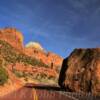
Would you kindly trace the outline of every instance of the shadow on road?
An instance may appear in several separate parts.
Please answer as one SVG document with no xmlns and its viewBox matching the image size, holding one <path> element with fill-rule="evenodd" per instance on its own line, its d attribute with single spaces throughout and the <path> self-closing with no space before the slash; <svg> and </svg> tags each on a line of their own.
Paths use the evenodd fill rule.
<svg viewBox="0 0 100 100">
<path fill-rule="evenodd" d="M 30 88 L 32 88 L 42 90 L 46 90 L 59 91 L 63 91 L 63 89 L 59 88 L 61 87 L 55 86 L 46 85 L 42 84 L 43 85 L 39 84 L 35 84 L 35 85 L 30 84 L 26 84 L 25 87 Z"/>
</svg>

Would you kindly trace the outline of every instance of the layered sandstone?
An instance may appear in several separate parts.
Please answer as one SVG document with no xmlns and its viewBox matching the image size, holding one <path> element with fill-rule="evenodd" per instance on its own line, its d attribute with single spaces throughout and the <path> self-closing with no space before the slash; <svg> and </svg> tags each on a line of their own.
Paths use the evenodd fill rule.
<svg viewBox="0 0 100 100">
<path fill-rule="evenodd" d="M 60 75 L 59 80 L 59 85 L 63 88 L 70 91 L 79 92 L 83 92 L 88 93 L 90 92 L 94 94 L 100 94 L 100 48 L 94 48 L 90 49 L 75 49 L 68 58 L 64 59 Z"/>
<path fill-rule="evenodd" d="M 27 46 L 25 49 L 25 54 L 29 56 L 33 57 L 41 61 L 47 65 L 49 66 L 49 68 L 53 69 L 59 72 L 62 64 L 63 58 L 58 55 L 51 52 L 47 52 L 43 49 L 40 49 L 33 46 Z M 42 45 L 41 48 L 43 48 Z"/>
<path fill-rule="evenodd" d="M 55 78 L 59 76 L 56 75 L 58 75 L 56 71 L 52 69 L 43 67 L 44 66 L 39 67 L 41 66 L 37 66 L 33 67 L 32 65 L 28 65 L 23 63 L 16 63 L 14 64 L 10 64 L 8 67 L 8 69 L 12 71 L 12 72 L 15 71 L 25 73 L 32 76 L 32 77 L 36 79 L 38 76 L 42 78 L 43 77 L 44 78 L 48 77 L 46 78 L 52 78 L 57 79 Z M 42 75 L 43 75 L 44 76 L 42 76 Z"/>
</svg>

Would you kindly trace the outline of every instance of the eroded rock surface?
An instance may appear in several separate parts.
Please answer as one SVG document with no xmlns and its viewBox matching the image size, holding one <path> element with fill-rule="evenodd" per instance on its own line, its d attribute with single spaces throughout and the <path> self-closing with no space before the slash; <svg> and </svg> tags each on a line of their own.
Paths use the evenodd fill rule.
<svg viewBox="0 0 100 100">
<path fill-rule="evenodd" d="M 59 81 L 59 85 L 65 89 L 70 91 L 79 92 L 83 92 L 88 93 L 90 92 L 94 94 L 99 94 L 100 96 L 100 48 L 94 48 L 90 49 L 75 49 L 68 58 L 64 59 L 62 67 L 60 74 Z"/>
<path fill-rule="evenodd" d="M 15 48 L 19 50 L 22 50 L 23 48 L 23 34 L 22 36 L 21 31 L 20 33 L 17 29 L 13 28 L 2 28 L 4 29 L 0 29 L 0 40 L 6 41 L 7 42 Z"/>
<path fill-rule="evenodd" d="M 0 29 L 0 58 L 3 58 L 5 63 L 6 63 L 6 67 L 8 66 L 12 68 L 8 68 L 20 79 L 26 80 L 24 81 L 26 82 L 33 81 L 53 83 L 57 84 L 57 82 L 61 66 L 63 58 L 59 56 L 58 55 L 51 52 L 46 52 L 43 47 L 42 47 L 40 43 L 36 42 L 30 42 L 25 46 L 23 46 L 23 38 L 24 38 L 21 32 L 14 28 L 2 28 L 4 29 Z"/>
<path fill-rule="evenodd" d="M 29 56 L 33 57 L 41 61 L 47 65 L 50 66 L 49 68 L 56 70 L 59 74 L 60 70 L 62 64 L 63 58 L 56 54 L 51 52 L 46 52 L 40 44 L 37 45 L 35 42 L 32 47 L 32 44 L 31 46 L 27 46 L 25 49 L 25 54 Z M 37 48 L 38 47 L 40 48 Z"/>
</svg>

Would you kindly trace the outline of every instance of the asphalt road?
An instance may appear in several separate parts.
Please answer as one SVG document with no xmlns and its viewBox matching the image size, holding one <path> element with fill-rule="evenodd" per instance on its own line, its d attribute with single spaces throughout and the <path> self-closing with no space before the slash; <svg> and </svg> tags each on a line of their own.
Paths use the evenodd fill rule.
<svg viewBox="0 0 100 100">
<path fill-rule="evenodd" d="M 62 90 L 60 90 L 62 89 L 56 86 L 53 86 L 41 84 L 36 84 L 38 85 L 34 84 L 26 84 L 26 85 L 19 89 L 0 98 L 0 100 L 100 100 L 100 96 L 98 96 L 96 97 L 90 94 L 88 94 L 86 95 L 74 92 L 75 93 L 70 92 L 66 92 Z"/>
<path fill-rule="evenodd" d="M 51 87 L 45 86 L 43 90 L 43 86 L 41 89 L 41 85 L 39 88 L 39 86 L 33 87 L 29 85 L 30 86 L 25 86 L 21 88 L 20 89 L 8 94 L 1 98 L 0 99 L 1 100 L 74 100 L 76 99 L 72 99 L 72 98 L 65 95 L 58 93 L 60 92 L 53 91 L 53 89 L 57 89 L 58 88 L 49 89 L 53 87 Z"/>
</svg>

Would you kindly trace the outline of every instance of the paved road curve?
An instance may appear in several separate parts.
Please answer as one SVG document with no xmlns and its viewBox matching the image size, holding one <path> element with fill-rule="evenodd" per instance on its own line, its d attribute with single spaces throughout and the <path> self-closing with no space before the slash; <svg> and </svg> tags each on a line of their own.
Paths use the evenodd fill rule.
<svg viewBox="0 0 100 100">
<path fill-rule="evenodd" d="M 31 84 L 28 84 L 18 90 L 15 91 L 11 93 L 4 96 L 5 97 L 0 98 L 0 100 L 100 100 L 100 97 L 95 97 L 92 95 L 87 94 L 87 95 L 82 94 L 78 93 L 74 93 L 61 91 L 61 89 L 59 87 L 53 86 L 44 85 L 40 84 L 36 85 L 35 83 L 35 85 Z"/>
<path fill-rule="evenodd" d="M 0 100 L 73 100 L 73 99 L 65 95 L 59 93 L 55 91 L 48 90 L 44 89 L 38 89 L 41 87 L 37 88 L 30 87 L 24 86 L 26 87 L 23 87 L 18 90 L 4 96 L 5 97 L 0 98 Z"/>
</svg>

